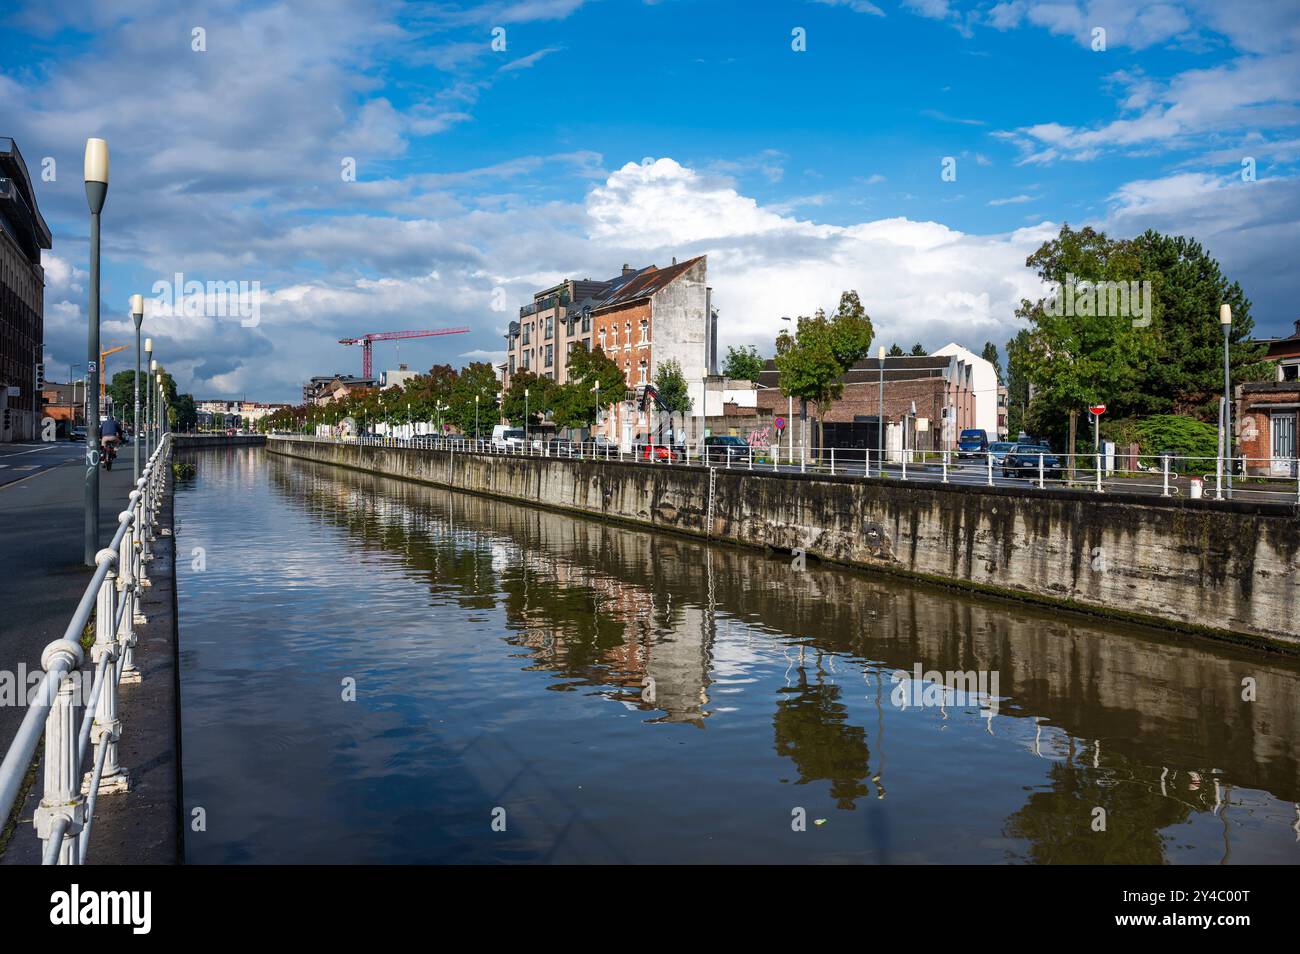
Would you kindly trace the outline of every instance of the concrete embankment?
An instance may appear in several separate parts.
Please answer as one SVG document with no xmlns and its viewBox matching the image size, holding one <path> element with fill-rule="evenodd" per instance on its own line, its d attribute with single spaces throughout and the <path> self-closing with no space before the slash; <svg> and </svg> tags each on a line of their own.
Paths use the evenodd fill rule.
<svg viewBox="0 0 1300 954">
<path fill-rule="evenodd" d="M 912 483 L 806 474 L 784 474 L 675 466 L 478 455 L 419 449 L 370 447 L 272 438 L 267 442 L 271 452 L 635 525 L 753 546 L 803 551 L 810 556 L 984 592 L 1298 652 L 1300 643 L 1300 522 L 1293 508 L 1262 504 L 1174 500 L 1075 491 Z"/>
</svg>

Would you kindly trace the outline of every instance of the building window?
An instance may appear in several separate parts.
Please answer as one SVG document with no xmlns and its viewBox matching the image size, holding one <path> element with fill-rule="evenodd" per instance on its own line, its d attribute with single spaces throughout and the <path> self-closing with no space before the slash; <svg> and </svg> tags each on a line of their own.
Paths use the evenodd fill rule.
<svg viewBox="0 0 1300 954">
<path fill-rule="evenodd" d="M 640 343 L 643 345 L 649 345 L 649 340 L 648 319 L 642 319 L 640 323 Z"/>
<path fill-rule="evenodd" d="M 511 354 L 509 357 L 509 373 L 514 375 L 515 369 L 515 355 Z"/>
<path fill-rule="evenodd" d="M 545 361 L 545 367 L 550 368 L 553 364 L 553 358 L 554 346 L 549 344 L 546 346 Z"/>
<path fill-rule="evenodd" d="M 1284 364 L 1279 367 L 1281 381 L 1293 381 L 1300 380 L 1300 363 L 1293 363 L 1291 364 Z"/>
<path fill-rule="evenodd" d="M 523 326 L 523 336 L 522 340 L 524 345 L 529 345 L 531 337 L 531 323 Z"/>
<path fill-rule="evenodd" d="M 643 385 L 648 382 L 648 370 L 647 363 L 643 358 L 639 365 L 639 383 Z"/>
<path fill-rule="evenodd" d="M 583 333 L 587 333 L 591 331 L 591 315 L 589 309 L 584 309 L 582 315 L 582 325 L 581 330 Z"/>
<path fill-rule="evenodd" d="M 523 354 L 523 369 L 526 370 L 530 369 L 531 365 L 531 351 L 525 351 Z"/>
<path fill-rule="evenodd" d="M 554 316 L 547 316 L 545 324 L 545 340 L 551 340 L 554 335 Z"/>
</svg>

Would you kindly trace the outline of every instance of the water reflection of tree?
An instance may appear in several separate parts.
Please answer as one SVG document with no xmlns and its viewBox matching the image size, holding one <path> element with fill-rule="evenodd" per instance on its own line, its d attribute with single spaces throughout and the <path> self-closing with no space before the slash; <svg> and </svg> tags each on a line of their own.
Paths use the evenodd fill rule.
<svg viewBox="0 0 1300 954">
<path fill-rule="evenodd" d="M 1192 813 L 1183 802 L 1161 796 L 1139 783 L 1115 780 L 1111 772 L 1080 765 L 1071 758 L 1052 764 L 1049 770 L 1050 790 L 1031 793 L 1024 806 L 1009 816 L 1003 830 L 1007 837 L 1029 840 L 1029 849 L 1017 860 L 1049 864 L 1162 864 L 1165 859 L 1166 839 L 1160 830 L 1186 821 Z M 1106 831 L 1093 831 L 1095 807 L 1105 809 Z"/>
<path fill-rule="evenodd" d="M 848 708 L 840 701 L 842 689 L 824 680 L 819 653 L 816 680 L 810 683 L 807 667 L 798 666 L 798 684 L 780 690 L 774 717 L 775 747 L 778 755 L 790 758 L 799 770 L 799 785 L 823 780 L 830 781 L 830 792 L 841 810 L 854 810 L 856 799 L 870 794 L 866 781 L 869 771 L 870 753 L 863 728 L 847 724 Z"/>
</svg>

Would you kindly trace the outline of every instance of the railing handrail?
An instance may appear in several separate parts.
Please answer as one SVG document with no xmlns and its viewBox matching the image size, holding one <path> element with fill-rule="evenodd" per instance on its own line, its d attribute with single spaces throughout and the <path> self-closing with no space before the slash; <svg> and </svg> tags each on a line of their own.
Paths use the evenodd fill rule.
<svg viewBox="0 0 1300 954">
<path fill-rule="evenodd" d="M 128 509 L 119 515 L 118 527 L 108 546 L 98 552 L 95 567 L 62 638 L 49 643 L 42 653 L 43 674 L 16 733 L 0 762 L 0 823 L 10 816 L 43 732 L 45 740 L 43 797 L 33 822 L 43 842 L 42 863 L 82 863 L 85 859 L 97 797 L 106 778 L 112 776 L 115 791 L 125 790 L 128 775 L 115 761 L 121 722 L 117 721 L 117 692 L 127 673 L 137 682 L 134 660 L 136 604 L 142 587 L 149 585 L 146 573 L 159 512 L 172 434 L 164 433 L 129 496 Z M 87 659 L 80 640 L 93 615 L 96 625 L 96 639 L 91 649 L 95 662 L 95 677 L 87 699 L 78 701 L 70 677 Z M 94 766 L 85 784 L 89 798 L 84 797 L 81 770 L 91 744 L 95 747 Z M 75 717 L 84 700 L 85 712 L 81 721 Z"/>
<path fill-rule="evenodd" d="M 412 424 L 388 426 L 409 436 L 370 434 L 342 436 L 286 433 L 267 434 L 275 439 L 373 446 L 431 448 L 496 456 L 566 456 L 597 461 L 716 466 L 720 469 L 766 471 L 795 468 L 802 473 L 828 473 L 835 476 L 928 481 L 997 484 L 996 479 L 1026 481 L 1039 489 L 1066 487 L 1100 493 L 1157 490 L 1162 498 L 1186 494 L 1194 498 L 1228 500 L 1239 494 L 1288 494 L 1288 501 L 1300 506 L 1300 457 L 1237 455 L 1222 457 L 1141 452 L 1080 452 L 1072 454 L 1047 450 L 1016 455 L 1031 458 L 1030 466 L 1004 474 L 1004 452 L 886 447 L 882 463 L 880 447 L 856 448 L 774 445 L 753 445 L 734 456 L 697 438 L 681 442 L 636 441 L 630 451 L 620 444 L 535 437 L 498 441 L 461 435 L 411 434 Z M 1198 477 L 1195 472 L 1208 468 L 1212 472 Z"/>
</svg>

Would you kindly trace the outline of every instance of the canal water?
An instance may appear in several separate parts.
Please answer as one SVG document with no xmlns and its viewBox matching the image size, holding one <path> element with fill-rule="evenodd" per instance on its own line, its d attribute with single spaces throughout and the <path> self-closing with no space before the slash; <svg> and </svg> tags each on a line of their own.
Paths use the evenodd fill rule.
<svg viewBox="0 0 1300 954">
<path fill-rule="evenodd" d="M 1286 863 L 1300 859 L 1300 664 L 1261 653 L 969 596 L 748 550 L 658 535 L 271 455 L 258 447 L 189 452 L 198 472 L 176 492 L 184 787 L 189 862 L 439 862 Z M 927 688 L 909 679 L 919 670 L 972 674 L 974 684 Z"/>
</svg>

